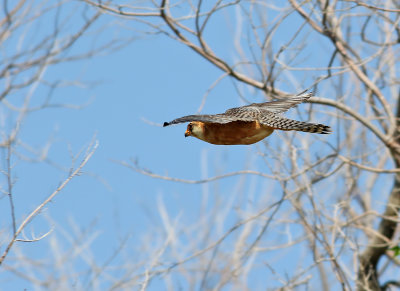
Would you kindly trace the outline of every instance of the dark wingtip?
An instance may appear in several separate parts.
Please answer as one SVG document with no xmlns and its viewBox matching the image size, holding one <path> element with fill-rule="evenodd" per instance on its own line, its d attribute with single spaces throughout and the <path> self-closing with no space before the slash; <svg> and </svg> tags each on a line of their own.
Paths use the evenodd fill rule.
<svg viewBox="0 0 400 291">
<path fill-rule="evenodd" d="M 165 127 L 171 124 L 167 122 L 164 122 L 163 127 Z"/>
<path fill-rule="evenodd" d="M 321 134 L 331 134 L 332 132 L 332 131 L 331 127 L 327 126 L 324 126 L 323 131 L 322 130 Z"/>
</svg>

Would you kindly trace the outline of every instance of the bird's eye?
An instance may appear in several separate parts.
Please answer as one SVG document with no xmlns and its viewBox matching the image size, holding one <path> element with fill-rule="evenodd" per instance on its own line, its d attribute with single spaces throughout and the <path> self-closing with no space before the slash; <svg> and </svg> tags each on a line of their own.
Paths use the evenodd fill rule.
<svg viewBox="0 0 400 291">
<path fill-rule="evenodd" d="M 193 126 L 190 122 L 190 124 L 188 124 L 188 130 L 191 131 L 192 131 Z"/>
</svg>

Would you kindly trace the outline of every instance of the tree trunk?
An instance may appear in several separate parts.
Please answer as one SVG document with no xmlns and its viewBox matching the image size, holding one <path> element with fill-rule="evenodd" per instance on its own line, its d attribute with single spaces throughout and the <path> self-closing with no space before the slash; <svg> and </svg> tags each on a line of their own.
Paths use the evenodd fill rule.
<svg viewBox="0 0 400 291">
<path fill-rule="evenodd" d="M 395 175 L 394 185 L 391 192 L 381 221 L 378 229 L 378 233 L 374 235 L 366 249 L 359 258 L 360 262 L 358 273 L 358 290 L 381 290 L 381 285 L 380 287 L 377 267 L 379 260 L 389 247 L 390 243 L 394 236 L 397 225 L 398 215 L 400 208 L 400 172 Z M 391 149 L 392 156 L 397 169 L 400 169 L 400 161 L 399 146 L 400 142 L 399 131 L 398 129 L 400 125 L 400 96 L 398 98 L 396 118 L 397 116 L 395 136 L 393 140 L 393 145 Z"/>
</svg>

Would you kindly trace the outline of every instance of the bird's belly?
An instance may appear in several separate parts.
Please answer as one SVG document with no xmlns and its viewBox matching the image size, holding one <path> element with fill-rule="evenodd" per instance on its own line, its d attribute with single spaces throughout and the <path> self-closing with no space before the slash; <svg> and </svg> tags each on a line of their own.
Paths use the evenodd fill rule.
<svg viewBox="0 0 400 291">
<path fill-rule="evenodd" d="M 274 129 L 264 126 L 257 122 L 249 122 L 237 121 L 224 124 L 205 124 L 204 136 L 199 138 L 205 141 L 213 144 L 224 145 L 247 145 L 255 143 L 261 140 L 270 135 Z"/>
</svg>

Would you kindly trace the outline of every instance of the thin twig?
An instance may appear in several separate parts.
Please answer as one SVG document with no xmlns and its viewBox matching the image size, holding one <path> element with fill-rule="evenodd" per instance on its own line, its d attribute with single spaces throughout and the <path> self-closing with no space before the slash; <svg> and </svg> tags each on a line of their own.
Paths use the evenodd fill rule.
<svg viewBox="0 0 400 291">
<path fill-rule="evenodd" d="M 71 172 L 71 173 L 53 193 L 48 196 L 45 200 L 30 213 L 20 225 L 17 230 L 14 234 L 11 240 L 8 244 L 0 259 L 0 266 L 8 254 L 11 248 L 16 241 L 18 236 L 22 231 L 44 207 L 62 191 L 74 177 L 80 174 L 81 169 L 85 166 L 92 156 L 96 150 L 99 142 L 95 141 L 94 145 L 89 146 L 88 150 L 90 150 L 83 159 L 77 168 Z"/>
</svg>

